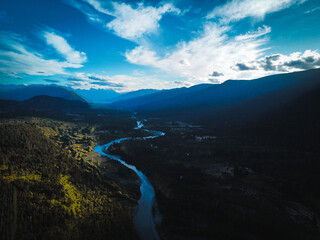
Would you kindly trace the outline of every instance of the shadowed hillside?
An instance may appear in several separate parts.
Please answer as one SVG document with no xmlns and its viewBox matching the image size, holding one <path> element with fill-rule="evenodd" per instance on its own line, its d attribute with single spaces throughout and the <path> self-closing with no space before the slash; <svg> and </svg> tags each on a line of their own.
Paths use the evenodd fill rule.
<svg viewBox="0 0 320 240">
<path fill-rule="evenodd" d="M 22 110 L 31 110 L 44 111 L 46 110 L 64 112 L 81 112 L 90 110 L 90 105 L 84 102 L 77 100 L 67 100 L 63 98 L 52 97 L 48 96 L 37 96 L 30 99 L 24 101 L 8 100 L 6 99 L 0 100 L 0 110 L 3 112 L 10 112 Z"/>
<path fill-rule="evenodd" d="M 305 114 L 315 115 L 318 111 L 314 106 L 311 100 L 307 100 L 312 97 L 314 102 L 319 100 L 320 77 L 320 69 L 315 69 L 302 72 L 276 75 L 248 81 L 240 80 L 230 80 L 218 85 L 206 85 L 199 89 L 199 85 L 194 87 L 169 90 L 125 101 L 115 102 L 111 106 L 134 110 L 146 115 L 153 116 L 162 117 L 167 119 L 192 121 L 212 126 L 217 129 L 223 128 L 238 129 L 268 119 L 273 122 L 280 121 L 284 121 L 284 114 L 289 114 L 297 120 L 302 118 L 297 116 L 301 111 Z M 303 121 L 308 119 L 303 118 Z"/>
<path fill-rule="evenodd" d="M 171 113 L 175 112 L 174 116 L 187 116 L 191 119 L 195 119 L 209 116 L 213 116 L 219 113 L 224 113 L 243 104 L 254 104 L 249 101 L 255 101 L 257 99 L 267 105 L 259 106 L 263 109 L 268 109 L 273 106 L 286 103 L 320 85 L 320 69 L 311 70 L 286 74 L 275 75 L 249 81 L 243 80 L 230 80 L 221 84 L 213 85 L 206 84 L 204 85 L 198 85 L 188 88 L 184 88 L 168 90 L 153 94 L 133 99 L 129 101 L 121 101 L 113 103 L 112 106 L 121 107 L 147 113 L 153 113 L 156 115 Z M 278 99 L 272 99 L 275 95 Z M 194 113 L 190 114 L 191 110 Z"/>
<path fill-rule="evenodd" d="M 5 86 L 7 85 L 1 85 L 0 88 L 0 98 L 7 99 L 15 100 L 19 100 L 21 101 L 29 99 L 36 96 L 45 95 L 53 97 L 56 97 L 63 98 L 68 100 L 72 100 L 85 101 L 84 99 L 74 92 L 61 87 L 50 85 L 33 85 L 29 86 L 17 85 L 11 85 Z"/>
</svg>

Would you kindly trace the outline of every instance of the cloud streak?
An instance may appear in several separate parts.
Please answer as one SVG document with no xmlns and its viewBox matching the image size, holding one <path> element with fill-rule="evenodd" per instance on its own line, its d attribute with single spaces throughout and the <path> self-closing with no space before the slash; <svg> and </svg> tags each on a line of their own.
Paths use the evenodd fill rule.
<svg viewBox="0 0 320 240">
<path fill-rule="evenodd" d="M 21 42 L 27 42 L 23 36 L 9 32 L 1 32 L 0 35 L 1 42 L 0 53 L 0 71 L 10 76 L 15 76 L 19 74 L 35 75 L 42 76 L 49 76 L 57 74 L 65 74 L 65 69 L 70 68 L 79 68 L 83 66 L 79 63 L 79 59 L 75 59 L 66 53 L 65 57 L 70 56 L 65 61 L 61 61 L 54 59 L 46 59 L 42 54 L 35 50 L 29 47 Z"/>
<path fill-rule="evenodd" d="M 107 88 L 118 89 L 118 90 L 125 87 L 125 83 L 120 83 L 115 79 L 112 77 L 99 75 L 93 74 L 80 73 L 76 73 L 75 76 L 71 76 L 67 78 L 69 85 L 75 87 L 84 88 L 89 86 L 95 88 L 102 88 L 100 87 Z"/>
<path fill-rule="evenodd" d="M 101 3 L 97 0 L 84 0 L 89 4 L 93 7 L 93 8 L 99 12 L 110 15 L 113 15 L 112 12 L 103 7 Z"/>
<path fill-rule="evenodd" d="M 44 37 L 48 45 L 50 45 L 60 54 L 66 59 L 69 63 L 77 65 L 79 67 L 83 67 L 82 63 L 86 62 L 87 60 L 86 54 L 83 52 L 77 51 L 73 49 L 65 39 L 54 32 L 43 31 L 43 37 Z"/>
<path fill-rule="evenodd" d="M 307 0 L 263 0 L 265 1 L 257 0 L 232 0 L 223 5 L 219 6 L 215 8 L 211 12 L 207 14 L 206 19 L 220 19 L 221 23 L 228 23 L 238 21 L 245 18 L 250 17 L 260 20 L 264 18 L 266 14 L 279 11 L 283 9 L 287 8 L 294 4 L 301 3 L 305 2 Z"/>
<path fill-rule="evenodd" d="M 320 7 L 315 7 L 317 8 L 314 8 L 305 12 L 305 14 L 309 14 L 315 12 L 315 11 L 319 11 L 320 9 Z"/>
<path fill-rule="evenodd" d="M 243 35 L 238 35 L 240 36 L 235 37 L 235 40 L 239 41 L 244 40 L 257 38 L 267 34 L 271 32 L 271 27 L 264 25 L 261 27 L 260 27 L 255 31 L 250 31 Z"/>
</svg>

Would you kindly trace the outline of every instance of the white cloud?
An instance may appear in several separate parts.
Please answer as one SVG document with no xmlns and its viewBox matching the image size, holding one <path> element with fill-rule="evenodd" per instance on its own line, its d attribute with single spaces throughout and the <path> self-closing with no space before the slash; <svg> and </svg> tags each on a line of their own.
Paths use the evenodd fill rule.
<svg viewBox="0 0 320 240">
<path fill-rule="evenodd" d="M 105 14 L 112 15 L 113 15 L 112 12 L 111 12 L 102 6 L 100 2 L 97 0 L 86 0 L 87 4 L 88 3 L 92 6 L 98 11 Z"/>
<path fill-rule="evenodd" d="M 110 2 L 109 1 L 105 2 L 97 0 L 85 0 L 85 2 L 91 5 L 93 9 L 88 9 L 81 1 L 73 0 L 74 1 L 69 0 L 69 4 L 76 8 L 85 14 L 91 22 L 98 24 L 109 31 L 113 31 L 119 37 L 134 41 L 136 41 L 146 35 L 156 32 L 159 27 L 159 21 L 162 19 L 163 15 L 170 13 L 183 15 L 186 11 L 182 12 L 171 3 L 166 3 L 156 7 L 150 6 L 146 6 L 143 2 L 139 3 L 134 6 L 126 3 Z M 110 22 L 110 15 L 114 18 Z"/>
<path fill-rule="evenodd" d="M 295 52 L 289 55 L 277 54 L 266 56 L 250 62 L 242 62 L 237 65 L 239 71 L 265 71 L 271 74 L 281 72 L 290 72 L 309 69 L 316 68 L 320 67 L 320 55 L 317 51 L 307 50 L 303 53 L 299 52 Z"/>
<path fill-rule="evenodd" d="M 248 39 L 252 38 L 256 38 L 267 34 L 271 32 L 271 27 L 264 25 L 262 26 L 264 27 L 260 27 L 255 31 L 250 31 L 243 35 L 240 35 L 235 38 L 235 39 L 239 41 Z"/>
<path fill-rule="evenodd" d="M 156 52 L 153 51 L 148 49 L 148 48 L 143 46 L 139 46 L 133 49 L 134 50 L 127 51 L 125 55 L 128 62 L 135 64 L 144 65 L 149 66 L 158 67 L 158 62 L 161 60 L 156 56 Z"/>
<path fill-rule="evenodd" d="M 161 19 L 163 14 L 170 13 L 174 13 L 179 14 L 180 10 L 176 8 L 170 3 L 165 4 L 157 8 L 150 6 L 145 7 L 142 3 L 138 4 L 137 8 L 132 8 L 130 5 L 123 3 L 120 4 L 115 2 L 113 4 L 114 9 L 114 13 L 115 19 L 107 24 L 107 27 L 111 29 L 120 37 L 133 40 L 141 37 L 145 34 L 154 33 L 159 27 L 159 22 Z"/>
<path fill-rule="evenodd" d="M 309 14 L 315 12 L 315 11 L 319 11 L 320 9 L 320 7 L 315 7 L 317 8 L 314 8 L 305 12 L 305 14 Z"/>
<path fill-rule="evenodd" d="M 294 4 L 299 3 L 305 2 L 307 0 L 232 0 L 221 6 L 214 8 L 212 12 L 207 15 L 206 19 L 220 18 L 222 23 L 227 23 L 237 21 L 247 17 L 252 17 L 260 20 L 264 18 L 266 14 L 282 10 Z"/>
<path fill-rule="evenodd" d="M 65 57 L 68 62 L 74 64 L 78 64 L 80 68 L 81 67 L 83 66 L 81 64 L 87 61 L 87 58 L 85 53 L 74 50 L 63 37 L 60 36 L 53 32 L 48 32 L 46 31 L 42 33 L 48 45 L 50 45 L 54 47 L 58 53 L 59 53 L 64 57 Z"/>
<path fill-rule="evenodd" d="M 76 62 L 63 61 L 59 61 L 54 59 L 47 59 L 41 54 L 34 50 L 29 47 L 25 46 L 22 42 L 23 37 L 12 33 L 4 32 L 0 33 L 1 43 L 4 48 L 0 50 L 0 71 L 8 75 L 15 76 L 19 74 L 37 75 L 48 76 L 58 74 L 64 74 L 66 68 L 79 68 L 83 66 Z"/>
<path fill-rule="evenodd" d="M 187 77 L 188 81 L 194 84 L 204 82 L 212 81 L 212 72 L 223 73 L 213 76 L 220 81 L 240 77 L 244 74 L 231 68 L 241 61 L 253 61 L 262 56 L 264 49 L 261 47 L 267 42 L 267 38 L 263 37 L 262 33 L 266 33 L 270 31 L 269 27 L 260 28 L 256 31 L 232 38 L 230 38 L 227 34 L 230 29 L 228 26 L 220 26 L 216 24 L 207 23 L 204 30 L 200 36 L 188 42 L 180 42 L 174 51 L 167 53 L 164 57 L 160 57 L 153 51 L 144 46 L 139 46 L 132 50 L 126 52 L 125 56 L 129 62 L 142 65 L 151 66 L 176 75 Z"/>
</svg>

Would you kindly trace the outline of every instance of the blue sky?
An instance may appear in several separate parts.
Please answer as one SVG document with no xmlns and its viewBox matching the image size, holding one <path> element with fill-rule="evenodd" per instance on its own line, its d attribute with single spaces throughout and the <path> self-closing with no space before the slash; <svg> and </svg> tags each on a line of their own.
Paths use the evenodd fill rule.
<svg viewBox="0 0 320 240">
<path fill-rule="evenodd" d="M 143 1 L 69 0 L 0 0 L 0 78 L 2 84 L 55 84 L 78 88 L 99 88 L 112 89 L 122 92 L 145 88 L 165 89 L 204 83 L 220 83 L 230 79 L 251 79 L 272 74 L 296 71 L 320 67 L 320 56 L 319 52 L 320 42 L 320 0 L 197 0 Z"/>
</svg>

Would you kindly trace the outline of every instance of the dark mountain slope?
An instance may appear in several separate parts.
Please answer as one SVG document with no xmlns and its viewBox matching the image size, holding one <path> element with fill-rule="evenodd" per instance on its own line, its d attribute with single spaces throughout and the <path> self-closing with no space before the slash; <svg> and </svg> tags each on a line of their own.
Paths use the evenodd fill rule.
<svg viewBox="0 0 320 240">
<path fill-rule="evenodd" d="M 27 87 L 24 85 L 20 85 L 10 84 L 4 85 L 6 84 L 0 84 L 0 91 L 12 90 L 14 89 L 23 88 Z"/>
<path fill-rule="evenodd" d="M 7 88 L 5 89 L 1 88 L 0 93 L 0 98 L 6 99 L 17 100 L 21 101 L 29 99 L 36 96 L 47 95 L 47 96 L 63 98 L 69 100 L 74 100 L 85 101 L 84 99 L 74 92 L 61 87 L 49 85 L 32 85 L 30 86 L 19 86 L 15 88 Z"/>
<path fill-rule="evenodd" d="M 111 106 L 117 107 L 121 107 L 133 110 L 156 111 L 168 106 L 174 107 L 175 102 L 171 102 L 176 99 L 179 99 L 186 94 L 204 90 L 214 85 L 210 84 L 202 84 L 187 88 L 179 88 L 167 90 L 163 90 L 159 92 L 127 100 L 119 101 L 112 103 Z"/>
<path fill-rule="evenodd" d="M 224 126 L 228 126 L 230 130 L 234 130 L 236 124 L 237 131 L 232 134 L 250 139 L 251 142 L 271 144 L 278 147 L 285 146 L 289 146 L 293 149 L 307 151 L 318 151 L 320 140 L 319 136 L 320 134 L 320 111 L 318 105 L 320 101 L 320 87 L 319 85 L 308 91 L 289 100 L 291 101 L 284 101 L 283 94 L 280 92 L 272 94 L 265 98 L 261 97 L 256 99 L 247 105 L 246 111 L 244 110 L 244 106 L 234 113 L 224 118 L 228 124 L 224 124 Z M 237 115 L 242 117 L 241 120 L 235 121 L 230 117 Z M 265 99 L 271 99 L 278 104 L 275 106 L 267 106 L 272 104 Z M 208 122 L 205 124 L 213 126 L 213 124 Z M 242 116 L 238 113 L 242 110 L 243 111 Z M 218 125 L 222 126 L 221 120 Z"/>
<path fill-rule="evenodd" d="M 133 99 L 126 101 L 116 102 L 111 105 L 115 106 L 122 107 L 138 111 L 147 112 L 153 112 L 166 111 L 170 112 L 178 110 L 176 114 L 180 113 L 182 114 L 187 113 L 184 111 L 206 111 L 210 110 L 216 112 L 221 109 L 225 110 L 226 107 L 237 105 L 254 98 L 278 91 L 285 90 L 283 99 L 290 98 L 300 94 L 311 89 L 315 86 L 320 83 L 318 76 L 320 75 L 320 69 L 302 72 L 276 75 L 248 81 L 240 80 L 230 80 L 218 85 L 213 85 L 203 88 L 196 86 L 189 88 L 183 88 L 163 91 L 159 93 L 149 95 Z"/>
<path fill-rule="evenodd" d="M 126 100 L 143 96 L 155 93 L 160 91 L 162 90 L 150 89 L 141 89 L 139 90 L 126 93 L 124 93 L 113 99 L 112 98 L 112 102 L 119 101 L 121 101 Z"/>
<path fill-rule="evenodd" d="M 86 103 L 81 101 L 75 100 L 76 101 L 66 100 L 66 99 L 47 96 L 37 96 L 25 101 L 8 100 L 6 99 L 0 100 L 0 112 L 11 112 L 23 110 L 47 111 L 68 112 L 85 112 L 90 110 L 90 106 Z"/>
<path fill-rule="evenodd" d="M 225 121 L 229 117 L 232 121 L 235 118 L 253 118 L 277 109 L 312 90 L 320 85 L 320 69 L 270 76 L 251 81 L 237 80 L 231 80 L 219 85 L 214 85 L 198 90 L 197 86 L 189 88 L 185 88 L 169 90 L 126 101 L 117 102 L 113 103 L 113 106 L 121 107 L 157 116 L 165 116 L 180 119 L 197 121 L 216 120 L 220 119 Z"/>
</svg>

